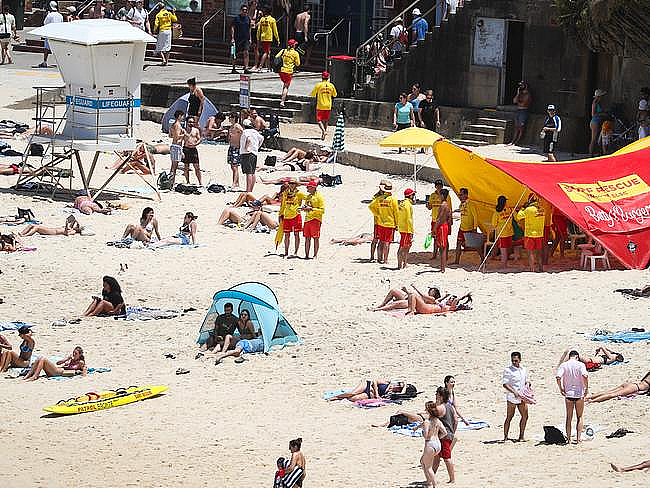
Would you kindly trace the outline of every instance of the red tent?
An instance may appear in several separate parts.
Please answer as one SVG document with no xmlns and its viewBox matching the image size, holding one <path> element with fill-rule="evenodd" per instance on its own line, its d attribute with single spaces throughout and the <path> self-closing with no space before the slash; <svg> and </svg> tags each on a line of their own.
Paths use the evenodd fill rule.
<svg viewBox="0 0 650 488">
<path fill-rule="evenodd" d="M 509 162 L 486 158 L 488 162 L 535 191 L 591 235 L 627 267 L 640 269 L 647 268 L 650 258 L 650 146 L 637 151 L 574 162 L 546 163 Z"/>
</svg>

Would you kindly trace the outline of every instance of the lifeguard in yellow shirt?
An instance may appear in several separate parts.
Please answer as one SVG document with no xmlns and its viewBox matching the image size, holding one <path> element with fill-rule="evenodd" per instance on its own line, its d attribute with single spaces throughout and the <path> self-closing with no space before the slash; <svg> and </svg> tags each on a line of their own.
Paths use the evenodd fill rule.
<svg viewBox="0 0 650 488">
<path fill-rule="evenodd" d="M 337 92 L 335 87 L 329 80 L 330 74 L 326 71 L 322 71 L 322 81 L 316 84 L 311 93 L 311 97 L 316 97 L 316 119 L 321 132 L 321 139 L 324 140 L 326 136 L 327 129 L 332 107 L 332 98 L 337 96 Z"/>
<path fill-rule="evenodd" d="M 385 264 L 388 259 L 390 244 L 393 240 L 394 232 L 397 227 L 398 219 L 398 205 L 397 201 L 392 195 L 392 185 L 389 181 L 381 180 L 379 187 L 382 193 L 371 202 L 369 208 L 376 220 L 376 236 L 378 239 L 378 263 Z"/>
<path fill-rule="evenodd" d="M 276 58 L 281 58 L 282 62 L 282 66 L 279 73 L 279 77 L 283 83 L 282 95 L 281 96 L 280 107 L 284 108 L 288 90 L 293 78 L 294 69 L 300 66 L 300 57 L 295 48 L 298 44 L 295 39 L 290 39 L 287 44 L 287 48 L 280 51 L 276 56 Z"/>
<path fill-rule="evenodd" d="M 507 263 L 510 250 L 512 247 L 512 238 L 514 234 L 514 229 L 512 223 L 513 218 L 512 214 L 513 212 L 512 208 L 507 205 L 507 198 L 502 195 L 498 197 L 497 202 L 491 223 L 495 230 L 496 236 L 499 236 L 498 241 L 498 246 L 500 250 L 501 262 L 503 268 L 507 267 Z"/>
<path fill-rule="evenodd" d="M 544 212 L 535 195 L 531 193 L 526 204 L 517 214 L 517 220 L 524 225 L 524 247 L 528 250 L 529 258 L 529 270 L 532 272 L 539 271 L 543 271 L 543 267 L 541 259 L 541 253 L 544 237 L 544 229 L 545 217 Z"/>
<path fill-rule="evenodd" d="M 414 228 L 413 221 L 413 205 L 416 193 L 413 189 L 409 188 L 404 191 L 404 199 L 398 204 L 398 230 L 401 236 L 397 256 L 398 270 L 407 267 L 408 261 L 408 255 L 412 244 Z"/>
<path fill-rule="evenodd" d="M 279 44 L 279 38 L 276 20 L 271 14 L 271 10 L 268 6 L 263 9 L 263 17 L 260 18 L 257 28 L 257 41 L 261 44 L 263 52 L 262 56 L 258 65 L 253 68 L 255 70 L 261 70 L 266 64 L 266 68 L 270 71 L 270 54 L 273 41 Z"/>
<path fill-rule="evenodd" d="M 430 194 L 426 207 L 431 210 L 431 234 L 434 240 L 433 252 L 432 259 L 436 259 L 439 246 L 437 239 L 438 232 L 434 230 L 435 225 L 438 218 L 439 209 L 442 203 L 441 192 L 443 188 L 443 181 L 439 179 L 434 180 L 435 190 L 431 195 Z M 447 191 L 446 201 L 450 210 L 452 207 L 451 199 L 449 196 Z M 453 222 L 450 219 L 448 227 L 449 232 L 451 232 Z M 444 241 L 448 241 L 446 237 Z M 451 219 L 451 212 L 450 217 Z"/>
<path fill-rule="evenodd" d="M 479 223 L 478 213 L 475 204 L 469 200 L 468 188 L 461 188 L 459 192 L 460 206 L 460 226 L 457 237 L 456 250 L 456 254 L 454 264 L 459 264 L 461 254 L 465 249 L 465 232 L 475 232 Z M 483 249 L 480 248 L 475 249 L 483 260 Z"/>
<path fill-rule="evenodd" d="M 302 210 L 306 212 L 305 217 L 305 222 L 303 228 L 303 235 L 305 239 L 305 258 L 309 259 L 312 238 L 314 242 L 314 250 L 313 259 L 317 257 L 319 246 L 320 232 L 323 216 L 325 209 L 324 199 L 321 193 L 317 191 L 318 182 L 312 180 L 307 185 L 307 194 L 303 205 Z"/>
<path fill-rule="evenodd" d="M 284 257 L 288 256 L 290 241 L 290 236 L 293 231 L 294 235 L 295 245 L 294 254 L 297 256 L 300 242 L 300 233 L 303 229 L 302 222 L 302 218 L 300 211 L 303 201 L 308 197 L 304 193 L 297 190 L 298 183 L 296 179 L 292 178 L 288 183 L 288 190 L 282 194 L 279 216 L 282 222 L 284 237 L 284 246 L 285 250 Z"/>
<path fill-rule="evenodd" d="M 157 35 L 156 50 L 160 55 L 162 60 L 162 66 L 166 66 L 168 64 L 172 43 L 172 33 L 173 23 L 177 22 L 176 10 L 172 7 L 171 11 L 164 5 L 155 17 L 154 27 L 154 31 Z"/>
</svg>

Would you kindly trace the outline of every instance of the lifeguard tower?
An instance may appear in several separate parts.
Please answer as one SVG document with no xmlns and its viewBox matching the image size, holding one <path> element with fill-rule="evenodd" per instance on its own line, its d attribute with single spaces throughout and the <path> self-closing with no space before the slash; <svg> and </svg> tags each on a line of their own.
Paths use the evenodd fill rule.
<svg viewBox="0 0 650 488">
<path fill-rule="evenodd" d="M 51 24 L 32 30 L 31 34 L 47 39 L 65 85 L 57 87 L 36 87 L 36 105 L 35 130 L 24 156 L 26 164 L 32 142 L 45 146 L 40 166 L 29 172 L 22 167 L 17 186 L 36 181 L 38 190 L 43 186 L 52 188 L 52 197 L 58 189 L 72 191 L 72 174 L 74 165 L 78 168 L 85 189 L 94 200 L 125 167 L 129 167 L 137 143 L 133 133 L 134 125 L 139 124 L 140 87 L 146 44 L 155 41 L 153 37 L 126 22 L 104 19 L 94 19 Z M 103 152 L 116 152 L 122 162 L 98 188 L 90 186 L 99 156 Z M 94 152 L 94 157 L 88 168 L 84 163 L 79 151 Z M 160 200 L 155 183 L 140 175 Z M 67 190 L 60 181 L 67 178 L 71 181 Z M 119 153 L 127 151 L 129 155 L 124 157 Z"/>
</svg>

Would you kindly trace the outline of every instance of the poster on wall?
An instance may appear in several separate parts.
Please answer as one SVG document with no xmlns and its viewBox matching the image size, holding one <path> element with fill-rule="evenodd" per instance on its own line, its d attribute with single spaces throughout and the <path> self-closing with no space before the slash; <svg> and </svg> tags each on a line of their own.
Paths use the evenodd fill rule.
<svg viewBox="0 0 650 488">
<path fill-rule="evenodd" d="M 473 65 L 501 67 L 503 65 L 505 36 L 505 20 L 501 19 L 480 17 L 476 19 L 473 50 Z"/>
<path fill-rule="evenodd" d="M 203 11 L 202 6 L 202 0 L 165 0 L 164 4 L 174 8 L 178 11 L 200 13 Z M 160 7 L 162 4 L 161 2 L 153 0 L 149 0 L 149 10 L 152 11 Z"/>
</svg>

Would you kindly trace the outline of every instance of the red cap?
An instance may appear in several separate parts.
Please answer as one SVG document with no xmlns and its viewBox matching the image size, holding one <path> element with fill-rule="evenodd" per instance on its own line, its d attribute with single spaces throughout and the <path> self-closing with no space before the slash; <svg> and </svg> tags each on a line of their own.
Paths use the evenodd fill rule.
<svg viewBox="0 0 650 488">
<path fill-rule="evenodd" d="M 314 180 L 308 182 L 307 187 L 317 188 L 316 187 L 318 186 L 318 182 Z"/>
<path fill-rule="evenodd" d="M 298 44 L 298 42 L 294 39 L 290 39 L 287 44 L 289 45 L 287 46 L 294 46 Z"/>
<path fill-rule="evenodd" d="M 322 78 L 327 79 L 331 76 L 330 75 L 328 71 L 323 71 L 322 74 Z"/>
<path fill-rule="evenodd" d="M 408 197 L 416 193 L 413 189 L 409 188 L 407 188 L 404 192 L 404 196 L 407 197 Z"/>
</svg>

